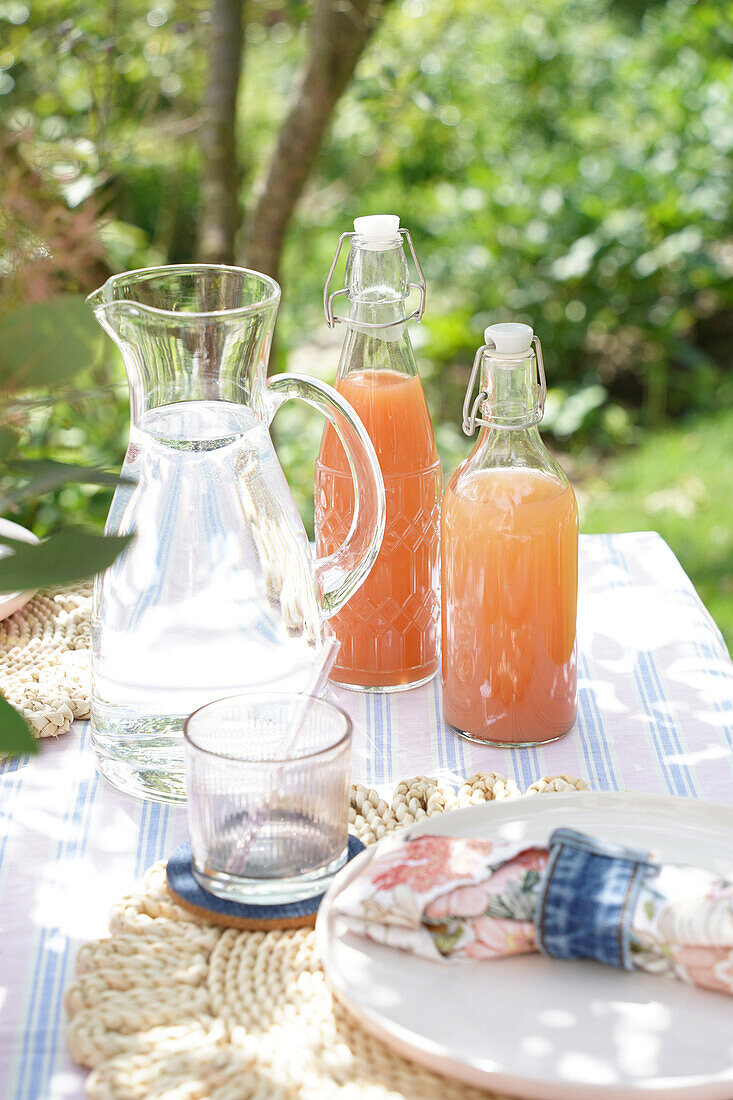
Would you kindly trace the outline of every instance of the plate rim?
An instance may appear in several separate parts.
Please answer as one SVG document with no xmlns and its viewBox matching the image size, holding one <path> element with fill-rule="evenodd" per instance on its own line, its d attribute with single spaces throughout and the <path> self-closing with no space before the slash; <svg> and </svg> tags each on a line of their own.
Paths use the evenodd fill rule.
<svg viewBox="0 0 733 1100">
<path fill-rule="evenodd" d="M 481 803 L 424 818 L 403 829 L 392 831 L 369 847 L 339 872 L 330 885 L 320 906 L 316 923 L 316 946 L 330 991 L 347 1012 L 371 1033 L 411 1062 L 424 1066 L 441 1076 L 479 1089 L 501 1091 L 530 1100 L 568 1100 L 570 1095 L 589 1100 L 627 1100 L 631 1097 L 647 1096 L 652 1100 L 729 1100 L 733 1083 L 733 1061 L 725 1077 L 690 1077 L 680 1084 L 658 1076 L 648 1084 L 635 1086 L 571 1083 L 484 1070 L 472 1062 L 452 1058 L 446 1048 L 403 1024 L 390 1020 L 387 1026 L 382 1015 L 370 1007 L 355 1003 L 332 981 L 328 945 L 331 922 L 335 919 L 331 907 L 334 898 L 372 857 L 380 845 L 396 836 L 420 835 L 449 818 L 460 827 L 460 821 L 477 812 L 487 815 L 515 806 L 519 799 L 513 798 Z M 733 831 L 733 806 L 722 803 L 669 795 L 648 794 L 644 792 L 578 790 L 552 793 L 552 804 L 562 811 L 563 805 L 608 805 L 626 809 L 671 811 L 683 805 L 722 822 Z M 530 805 L 546 805 L 530 795 Z"/>
<path fill-rule="evenodd" d="M 33 588 L 6 593 L 0 592 L 0 622 L 23 608 L 36 593 L 39 589 Z M 18 540 L 33 545 L 40 544 L 41 539 L 26 527 L 0 516 L 0 534 L 10 538 L 14 537 Z"/>
</svg>

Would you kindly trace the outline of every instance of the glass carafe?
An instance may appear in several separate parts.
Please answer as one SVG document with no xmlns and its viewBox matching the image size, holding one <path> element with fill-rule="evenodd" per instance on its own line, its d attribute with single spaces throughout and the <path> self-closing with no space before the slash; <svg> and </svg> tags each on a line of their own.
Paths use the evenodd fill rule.
<svg viewBox="0 0 733 1100">
<path fill-rule="evenodd" d="M 346 329 L 335 388 L 354 406 L 375 447 L 384 479 L 387 506 L 385 536 L 372 572 L 353 600 L 333 619 L 332 626 L 341 644 L 331 679 L 343 686 L 374 692 L 401 691 L 426 682 L 436 674 L 439 663 L 439 523 L 442 476 L 432 426 L 406 323 L 422 316 L 425 287 L 409 234 L 394 215 L 374 215 L 355 219 L 351 242 L 344 289 L 328 295 L 336 258 L 326 283 L 325 306 L 329 325 L 341 319 Z M 316 470 L 316 540 L 322 553 L 335 549 L 348 530 L 354 499 L 345 456 L 331 425 L 326 424 Z M 408 316 L 407 300 L 411 289 L 404 246 L 405 236 L 420 274 L 420 306 Z M 346 296 L 349 317 L 336 318 L 332 306 L 337 296 Z"/>
<path fill-rule="evenodd" d="M 464 433 L 472 436 L 478 423 L 482 429 L 473 451 L 451 476 L 445 491 L 442 510 L 443 707 L 445 720 L 467 739 L 494 745 L 525 746 L 556 740 L 574 724 L 576 709 L 576 615 L 578 563 L 578 514 L 574 493 L 564 472 L 546 449 L 537 430 L 544 406 L 545 383 L 540 344 L 529 325 L 500 324 L 487 327 L 484 346 L 478 350 L 464 408 Z M 475 400 L 472 392 L 480 372 L 480 390 Z"/>
<path fill-rule="evenodd" d="M 269 277 L 237 268 L 186 265 L 132 272 L 113 277 L 89 298 L 100 324 L 120 348 L 128 376 L 131 407 L 130 440 L 121 474 L 131 481 L 116 488 L 106 530 L 108 534 L 134 533 L 132 542 L 96 583 L 93 610 L 92 738 L 100 771 L 114 784 L 132 793 L 164 801 L 184 800 L 182 722 L 189 713 L 211 700 L 251 689 L 303 690 L 324 637 L 324 622 L 356 592 L 376 558 L 384 528 L 385 501 L 382 481 L 374 449 L 353 410 L 329 385 L 299 376 L 279 375 L 267 380 L 267 360 L 281 291 Z M 322 411 L 339 434 L 349 458 L 357 504 L 348 536 L 331 556 L 314 561 L 305 531 L 270 439 L 269 425 L 280 404 L 297 396 Z"/>
</svg>

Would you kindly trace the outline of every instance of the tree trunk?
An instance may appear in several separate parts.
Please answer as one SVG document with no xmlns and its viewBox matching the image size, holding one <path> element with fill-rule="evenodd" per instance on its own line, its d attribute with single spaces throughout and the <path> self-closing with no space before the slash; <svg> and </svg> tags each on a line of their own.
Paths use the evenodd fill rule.
<svg viewBox="0 0 733 1100">
<path fill-rule="evenodd" d="M 320 148 L 324 134 L 335 107 L 350 80 L 357 62 L 380 18 L 388 0 L 315 0 L 308 55 L 299 79 L 293 103 L 283 124 L 268 168 L 255 197 L 245 236 L 244 263 L 277 279 L 287 227 Z"/>
<path fill-rule="evenodd" d="M 205 115 L 201 133 L 202 172 L 201 181 L 201 207 L 198 221 L 197 258 L 202 262 L 233 263 L 235 255 L 235 237 L 239 222 L 239 205 L 238 198 L 240 177 L 236 148 L 236 107 L 243 52 L 243 16 L 244 0 L 213 0 L 211 11 L 211 34 L 209 48 L 208 77 L 204 103 Z"/>
</svg>

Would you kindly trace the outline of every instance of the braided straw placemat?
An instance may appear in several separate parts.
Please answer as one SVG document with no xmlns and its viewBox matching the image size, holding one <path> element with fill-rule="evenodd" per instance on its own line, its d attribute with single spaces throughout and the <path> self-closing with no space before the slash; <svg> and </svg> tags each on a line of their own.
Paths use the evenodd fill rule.
<svg viewBox="0 0 733 1100">
<path fill-rule="evenodd" d="M 67 731 L 73 720 L 88 717 L 90 708 L 90 641 L 91 583 L 50 595 L 36 595 L 19 611 L 0 622 L 0 693 L 26 717 L 37 737 L 56 736 Z"/>
<path fill-rule="evenodd" d="M 111 937 L 84 945 L 77 956 L 77 980 L 65 992 L 65 1005 L 71 1020 L 67 1038 L 74 1061 L 92 1069 L 85 1087 L 90 1100 L 481 1100 L 494 1095 L 441 1078 L 401 1057 L 362 1028 L 332 998 L 316 953 L 314 932 L 309 929 L 262 932 L 240 931 L 204 923 L 174 903 L 166 888 L 164 862 L 149 869 L 139 891 L 122 899 L 110 912 Z M 351 787 L 350 828 L 367 844 L 396 828 L 461 806 L 521 796 L 515 782 L 495 773 L 479 773 L 456 789 L 439 779 L 419 777 L 399 783 L 390 804 L 363 786 Z M 585 781 L 562 775 L 544 778 L 530 787 L 526 795 L 586 788 Z"/>
</svg>

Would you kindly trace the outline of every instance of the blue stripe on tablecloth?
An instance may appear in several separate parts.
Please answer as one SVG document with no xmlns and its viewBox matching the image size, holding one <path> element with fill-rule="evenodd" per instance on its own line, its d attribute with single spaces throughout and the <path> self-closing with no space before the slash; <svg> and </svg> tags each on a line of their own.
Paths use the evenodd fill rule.
<svg viewBox="0 0 733 1100">
<path fill-rule="evenodd" d="M 370 784 L 372 786 L 379 784 L 383 781 L 384 773 L 381 751 L 381 731 L 378 729 L 376 707 L 377 695 L 373 693 L 368 693 L 368 712 L 370 716 L 369 725 L 372 732 L 371 741 L 374 748 L 374 760 L 370 760 L 370 766 L 369 770 L 371 775 Z"/>
<path fill-rule="evenodd" d="M 451 754 L 449 747 L 451 740 L 458 740 L 457 735 L 453 734 L 442 718 L 440 703 L 437 691 L 433 690 L 433 704 L 435 723 L 435 742 L 437 754 L 437 767 L 440 772 L 446 771 L 449 766 L 447 762 L 450 755 L 455 761 L 455 749 Z"/>
<path fill-rule="evenodd" d="M 442 767 L 443 755 L 442 745 L 449 735 L 449 730 L 442 718 L 441 708 L 437 705 L 437 695 L 435 691 L 435 681 L 430 681 L 426 689 L 429 694 L 429 698 L 427 702 L 427 714 L 425 735 L 428 743 L 434 747 L 431 752 L 431 758 L 435 763 L 436 770 Z"/>
<path fill-rule="evenodd" d="M 56 1057 L 61 1044 L 57 1040 L 63 1012 L 63 997 L 68 967 L 70 942 L 69 937 L 65 937 L 63 953 L 58 967 L 54 984 L 54 990 L 50 1005 L 44 1004 L 54 1022 L 50 1035 L 50 1040 L 43 1055 L 42 1072 L 44 1084 L 47 1083 L 53 1071 Z M 95 774 L 90 786 L 81 821 L 81 842 L 78 847 L 78 855 L 83 856 L 86 847 L 89 830 L 89 823 L 98 785 L 99 777 Z M 70 853 L 72 858 L 75 853 L 73 847 Z M 32 1093 L 34 1098 L 40 1094 Z"/>
<path fill-rule="evenodd" d="M 141 876 L 149 867 L 164 857 L 170 812 L 170 806 L 158 802 L 144 801 L 140 820 L 135 872 L 137 876 Z"/>
<path fill-rule="evenodd" d="M 460 768 L 459 775 L 463 777 L 467 777 L 467 763 L 466 758 L 467 750 L 467 746 L 463 739 L 459 737 L 451 731 L 451 736 L 454 742 L 458 744 L 459 748 L 459 758 Z M 442 682 L 439 687 L 440 705 L 442 708 Z"/>
<path fill-rule="evenodd" d="M 2 784 L 2 800 L 0 804 L 0 819 L 5 818 L 9 825 L 12 818 L 12 814 L 17 797 L 23 785 L 23 773 L 20 769 L 20 764 L 28 761 L 31 757 L 25 756 L 21 758 L 11 758 L 5 762 L 9 765 L 16 763 L 15 767 L 8 767 L 0 771 L 0 776 L 8 775 L 13 777 Z M 2 865 L 9 837 L 9 831 L 4 830 L 0 838 L 0 869 Z"/>
<path fill-rule="evenodd" d="M 142 804 L 138 828 L 138 840 L 135 867 L 135 873 L 138 877 L 142 875 L 147 868 L 146 859 L 148 847 L 147 841 L 148 835 L 148 826 L 151 808 L 154 804 L 146 799 Z"/>
<path fill-rule="evenodd" d="M 68 952 L 68 938 L 60 959 L 58 952 L 47 948 L 47 944 L 62 933 L 59 927 L 42 929 L 35 962 L 30 1002 L 26 1014 L 26 1028 L 22 1044 L 16 1100 L 41 1100 L 44 1094 L 42 1089 L 47 1083 L 55 1053 L 55 1044 L 47 1039 L 56 1036 L 61 1013 L 61 1004 Z M 62 839 L 57 845 L 55 862 L 60 867 L 77 854 L 83 855 L 87 842 L 89 813 L 96 794 L 99 776 L 95 773 L 91 779 L 82 779 L 77 782 L 73 799 L 64 817 L 63 829 L 71 824 L 73 831 L 68 840 Z M 79 753 L 83 752 L 86 746 L 88 727 L 84 727 L 80 740 Z M 85 826 L 79 837 L 78 832 L 81 825 Z M 49 1020 L 53 1025 L 49 1036 Z"/>
<path fill-rule="evenodd" d="M 588 658 L 581 652 L 578 656 L 578 666 L 579 678 L 588 681 L 588 686 L 580 686 L 578 692 L 578 709 L 577 726 L 582 750 L 588 773 L 587 778 L 592 785 L 595 780 L 603 791 L 619 789 L 619 782 L 603 722 L 603 718 L 594 693 L 590 686 L 591 673 Z M 600 538 L 610 561 L 617 566 L 621 574 L 610 583 L 610 588 L 630 586 L 632 582 L 627 562 L 618 550 L 615 537 L 609 534 L 595 536 Z"/>
<path fill-rule="evenodd" d="M 442 690 L 440 672 L 430 684 L 433 695 L 433 707 L 435 719 L 437 748 L 438 748 L 438 764 L 440 769 L 448 769 L 461 778 L 466 778 L 465 769 L 464 742 L 449 726 L 443 719 L 441 702 Z"/>
<path fill-rule="evenodd" d="M 367 786 L 373 787 L 377 781 L 376 776 L 376 760 L 377 756 L 376 747 L 376 732 L 373 714 L 374 706 L 374 696 L 368 693 L 365 697 L 365 707 L 366 727 L 368 732 L 367 773 Z"/>
<path fill-rule="evenodd" d="M 146 845 L 145 840 L 147 832 L 147 827 L 148 809 L 151 804 L 147 799 L 142 803 L 138 827 L 138 838 L 135 868 L 135 875 L 140 876 L 146 868 L 141 866 L 143 858 L 143 853 L 146 849 Z"/>
<path fill-rule="evenodd" d="M 521 774 L 521 782 L 520 786 L 525 789 L 540 778 L 541 771 L 538 748 L 521 748 L 513 751 L 515 751 L 518 757 L 519 771 Z M 516 775 L 517 781 L 519 781 L 519 775 Z"/>
<path fill-rule="evenodd" d="M 147 800 L 143 802 L 138 830 L 138 841 L 135 871 L 136 876 L 141 876 L 150 864 L 147 861 L 148 845 L 149 823 L 152 809 L 155 804 Z"/>
<path fill-rule="evenodd" d="M 393 755 L 394 750 L 393 733 L 392 698 L 389 694 L 384 696 L 385 704 L 385 714 L 387 737 L 388 746 L 387 753 L 387 757 L 390 769 L 394 774 L 395 769 Z"/>
<path fill-rule="evenodd" d="M 617 565 L 624 575 L 612 583 L 611 587 L 627 587 L 631 585 L 632 581 L 628 565 L 622 552 L 618 547 L 616 538 L 610 534 L 606 534 L 601 536 L 610 560 Z"/>
<path fill-rule="evenodd" d="M 675 721 L 670 711 L 670 704 L 666 697 L 657 668 L 650 651 L 641 650 L 636 652 L 634 664 L 634 678 L 649 721 L 648 727 L 661 768 L 664 780 L 670 793 L 681 796 L 700 798 L 700 794 L 694 775 L 686 764 L 678 762 L 669 762 L 669 755 L 675 755 L 684 760 L 683 751 Z M 611 536 L 606 536 L 609 551 L 630 577 L 630 572 L 623 550 Z"/>
<path fill-rule="evenodd" d="M 387 744 L 389 744 L 390 735 L 385 722 L 385 707 L 386 695 L 374 695 L 375 701 L 374 713 L 376 718 L 376 730 L 378 730 L 380 761 L 382 761 L 382 773 L 380 776 L 380 783 L 383 783 L 385 779 L 390 773 L 391 769 L 390 764 L 390 758 L 387 754 Z"/>
<path fill-rule="evenodd" d="M 31 758 L 29 754 L 21 756 L 6 758 L 0 761 L 0 776 L 17 771 L 22 767 L 29 762 Z"/>
<path fill-rule="evenodd" d="M 707 643 L 695 642 L 695 650 L 700 656 L 716 662 L 720 658 L 720 654 Z M 718 714 L 729 717 L 733 720 L 733 705 L 722 705 L 719 700 L 713 697 L 709 699 L 709 703 Z M 729 747 L 733 750 L 733 723 L 726 722 L 721 724 L 721 731 Z M 728 677 L 722 669 L 711 667 L 706 670 L 706 675 L 727 679 Z"/>
<path fill-rule="evenodd" d="M 618 782 L 610 753 L 607 739 L 603 726 L 602 716 L 597 704 L 594 692 L 589 686 L 580 686 L 578 693 L 578 712 L 577 725 L 589 782 L 597 780 L 602 790 L 618 789 Z M 578 660 L 580 678 L 590 681 L 590 668 L 587 658 L 581 655 Z"/>
<path fill-rule="evenodd" d="M 359 780 L 368 787 L 372 787 L 372 736 L 369 711 L 370 701 L 369 695 L 365 694 L 360 702 L 358 711 L 359 725 L 354 718 L 354 730 L 352 734 L 352 740 L 357 734 L 358 730 L 363 731 L 363 760 L 360 756 L 360 762 L 363 767 L 363 773 Z M 354 782 L 353 765 L 352 765 L 351 781 Z"/>
<path fill-rule="evenodd" d="M 669 755 L 677 756 L 680 761 L 683 757 L 683 751 L 674 720 L 669 712 L 669 704 L 665 697 L 655 665 L 648 650 L 637 653 L 634 663 L 634 675 L 645 712 L 649 719 L 648 726 L 667 787 L 671 794 L 690 797 L 699 797 L 699 792 L 691 771 L 687 765 L 679 762 L 668 762 Z"/>
</svg>

